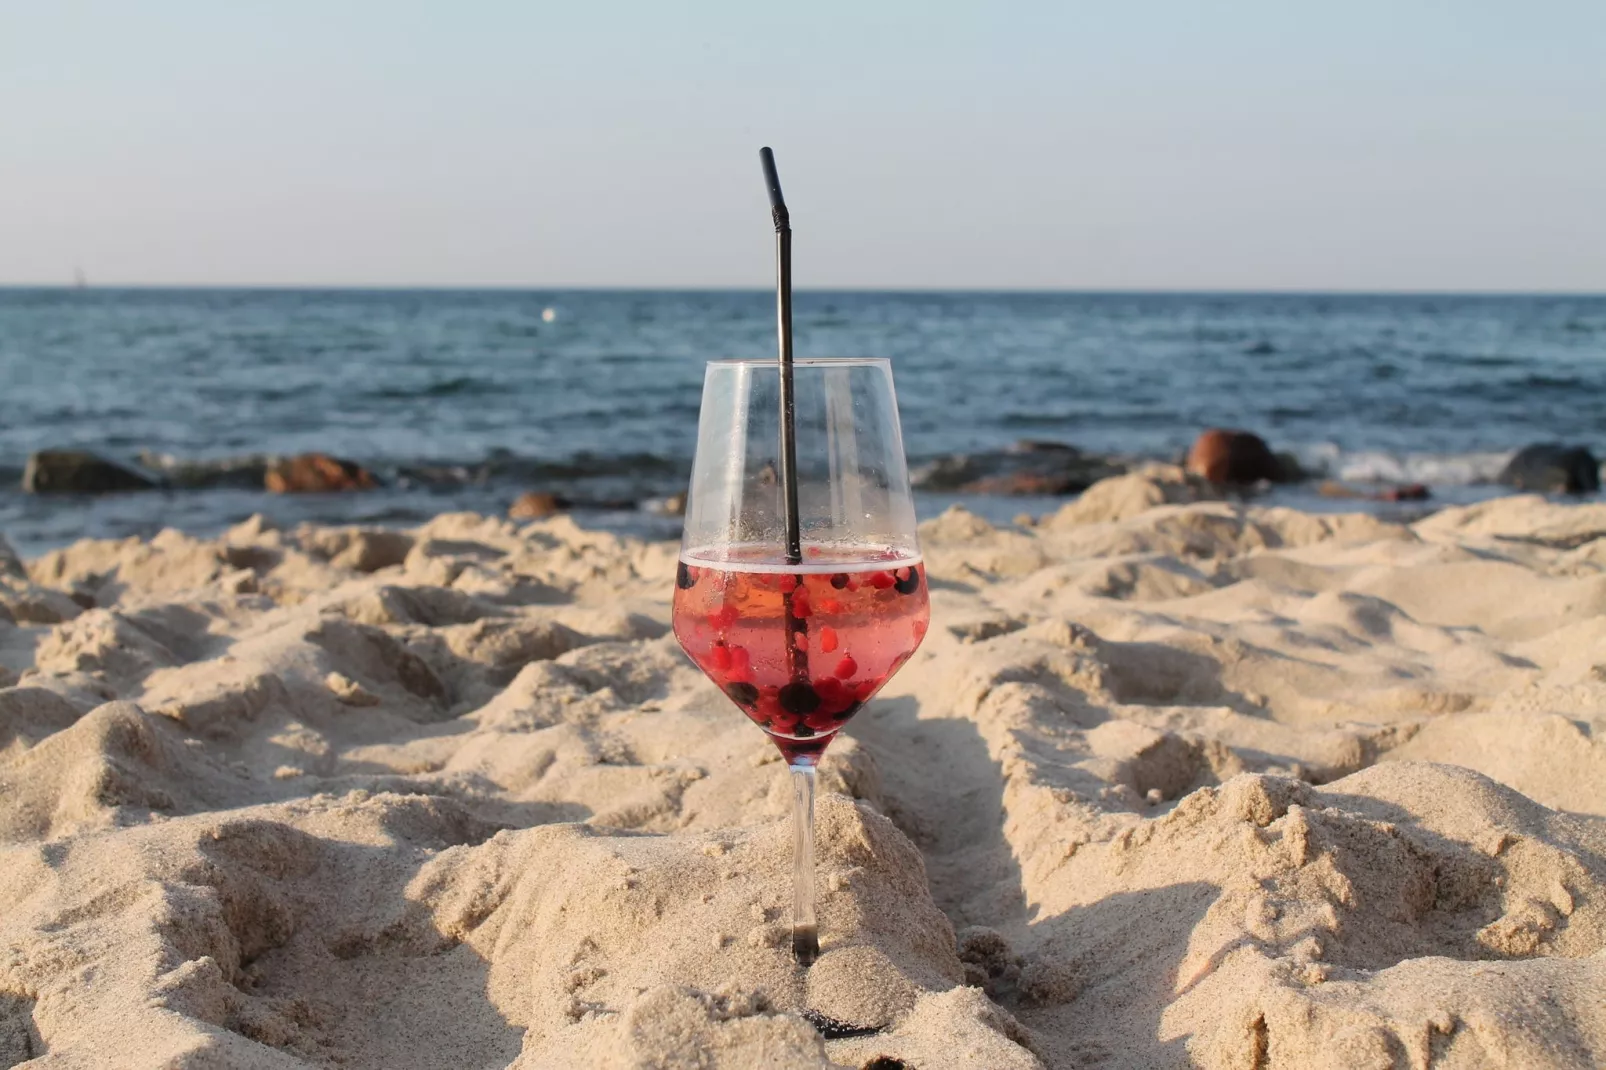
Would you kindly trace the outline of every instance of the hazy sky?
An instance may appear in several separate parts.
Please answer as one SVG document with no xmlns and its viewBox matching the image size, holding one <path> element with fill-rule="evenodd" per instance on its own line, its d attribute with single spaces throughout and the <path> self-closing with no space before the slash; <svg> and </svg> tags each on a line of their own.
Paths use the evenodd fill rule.
<svg viewBox="0 0 1606 1070">
<path fill-rule="evenodd" d="M 61 283 L 80 265 L 93 283 L 767 286 L 772 239 L 756 155 L 760 144 L 775 146 L 795 226 L 799 286 L 934 287 L 1606 290 L 1606 2 L 1457 0 L 1068 3 L 820 2 L 309 2 L 0 0 L 0 283 Z"/>
</svg>

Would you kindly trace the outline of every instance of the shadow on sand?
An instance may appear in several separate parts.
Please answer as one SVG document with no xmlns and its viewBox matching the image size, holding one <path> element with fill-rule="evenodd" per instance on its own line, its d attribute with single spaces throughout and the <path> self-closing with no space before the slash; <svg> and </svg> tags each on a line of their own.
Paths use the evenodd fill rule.
<svg viewBox="0 0 1606 1070">
<path fill-rule="evenodd" d="M 1177 991 L 1177 974 L 1190 934 L 1220 893 L 1215 884 L 1190 882 L 1110 895 L 1055 915 L 1041 915 L 1028 906 L 1021 869 L 1004 832 L 1004 776 L 973 721 L 961 718 L 920 717 L 915 698 L 877 699 L 849 729 L 877 762 L 889 816 L 923 852 L 932 896 L 958 930 L 981 925 L 1003 934 L 1016 956 L 1015 969 L 996 971 L 986 984 L 987 993 L 1035 1033 L 1035 1051 L 1050 1069 L 1190 1066 L 1184 1038 L 1161 1041 L 1161 1017 Z"/>
</svg>

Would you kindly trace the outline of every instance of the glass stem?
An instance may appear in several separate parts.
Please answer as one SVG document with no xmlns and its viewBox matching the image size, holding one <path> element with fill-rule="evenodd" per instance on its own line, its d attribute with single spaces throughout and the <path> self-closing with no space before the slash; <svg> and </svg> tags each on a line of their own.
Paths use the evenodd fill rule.
<svg viewBox="0 0 1606 1070">
<path fill-rule="evenodd" d="M 804 967 L 811 965 L 818 956 L 818 932 L 815 911 L 815 879 L 813 823 L 816 777 L 815 766 L 811 760 L 794 762 L 790 766 L 793 789 L 794 851 L 793 950 L 796 959 Z"/>
</svg>

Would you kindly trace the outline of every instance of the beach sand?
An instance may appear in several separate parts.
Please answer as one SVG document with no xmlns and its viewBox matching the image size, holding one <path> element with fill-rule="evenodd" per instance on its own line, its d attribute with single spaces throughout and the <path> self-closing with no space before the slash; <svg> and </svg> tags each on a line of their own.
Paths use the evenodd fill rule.
<svg viewBox="0 0 1606 1070">
<path fill-rule="evenodd" d="M 1039 524 L 1000 530 L 957 510 L 923 526 L 934 621 L 924 648 L 827 754 L 818 826 L 822 959 L 805 974 L 789 958 L 789 790 L 775 749 L 683 658 L 667 628 L 676 548 L 585 532 L 563 518 L 528 524 L 451 514 L 410 533 L 245 524 L 212 541 L 168 531 L 147 541 L 83 543 L 27 563 L 0 553 L 0 1067 L 682 1068 L 1461 1067 L 1592 1067 L 1606 1061 L 1606 508 L 1511 497 L 1402 524 L 1215 502 L 1173 469 L 1107 480 Z M 827 1042 L 796 1012 L 806 1007 L 880 1034 Z"/>
</svg>

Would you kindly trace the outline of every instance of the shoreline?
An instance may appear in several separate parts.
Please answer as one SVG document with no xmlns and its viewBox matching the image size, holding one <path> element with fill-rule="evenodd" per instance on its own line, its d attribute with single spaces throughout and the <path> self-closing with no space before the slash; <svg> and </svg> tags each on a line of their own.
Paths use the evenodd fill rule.
<svg viewBox="0 0 1606 1070">
<path fill-rule="evenodd" d="M 677 499 L 686 484 L 674 462 L 660 457 L 640 466 L 640 458 L 581 457 L 553 463 L 510 457 L 471 462 L 373 466 L 371 487 L 323 493 L 272 493 L 262 486 L 271 457 L 254 456 L 211 460 L 160 459 L 144 467 L 113 462 L 159 482 L 149 489 L 95 494 L 31 494 L 20 489 L 23 468 L 0 468 L 0 532 L 30 556 L 62 547 L 79 538 L 151 537 L 167 525 L 208 538 L 259 513 L 286 527 L 301 523 L 415 526 L 443 513 L 468 511 L 501 516 L 527 492 L 542 500 L 545 508 L 573 516 L 584 526 L 647 539 L 678 537 Z M 1006 449 L 928 459 L 914 465 L 916 508 L 924 520 L 956 504 L 1003 526 L 1024 515 L 1035 521 L 1074 501 L 1099 478 L 1168 463 L 1139 455 L 1087 453 L 1059 443 L 1023 442 Z M 1324 513 L 1360 511 L 1411 522 L 1445 506 L 1462 506 L 1523 493 L 1494 479 L 1513 452 L 1413 460 L 1361 453 L 1344 462 L 1329 458 L 1306 459 L 1305 479 L 1237 495 L 1258 505 Z M 1382 499 L 1394 488 L 1419 484 L 1429 493 L 1428 499 L 1397 502 Z M 1597 492 L 1555 499 L 1585 504 L 1605 499 Z M 1053 489 L 1068 479 L 1070 490 Z"/>
<path fill-rule="evenodd" d="M 803 976 L 786 951 L 790 831 L 779 754 L 680 654 L 667 627 L 678 546 L 583 529 L 568 515 L 530 522 L 448 513 L 410 530 L 244 522 L 211 539 L 167 531 L 143 541 L 80 543 L 0 568 L 0 889 L 16 906 L 1 922 L 0 1050 L 94 1061 L 114 1050 L 131 1070 L 197 1057 L 247 1067 L 629 1066 L 708 1053 L 728 1066 L 863 1067 L 876 1058 L 980 1070 L 1142 1065 L 1355 1064 L 1402 1057 L 1586 1068 L 1606 1055 L 1606 642 L 1606 505 L 1510 495 L 1417 517 L 1211 501 L 1181 471 L 1159 467 L 1101 482 L 1028 525 L 997 524 L 953 508 L 921 524 L 934 613 L 926 644 L 825 755 L 817 836 L 823 957 Z M 876 1034 L 827 1041 L 798 1012 L 805 1007 Z"/>
</svg>

